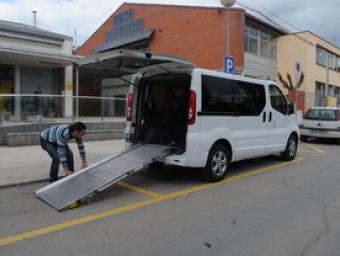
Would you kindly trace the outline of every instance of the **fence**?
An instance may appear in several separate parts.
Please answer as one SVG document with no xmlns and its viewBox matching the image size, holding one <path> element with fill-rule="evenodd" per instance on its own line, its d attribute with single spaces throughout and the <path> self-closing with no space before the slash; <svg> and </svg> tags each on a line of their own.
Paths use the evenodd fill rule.
<svg viewBox="0 0 340 256">
<path fill-rule="evenodd" d="M 23 122 L 51 122 L 49 121 L 61 122 L 79 120 L 83 119 L 103 122 L 108 121 L 112 121 L 124 118 L 126 113 L 126 98 L 110 97 L 71 96 L 65 95 L 48 95 L 24 94 L 20 95 L 10 94 L 0 94 L 0 120 L 2 123 Z"/>
</svg>

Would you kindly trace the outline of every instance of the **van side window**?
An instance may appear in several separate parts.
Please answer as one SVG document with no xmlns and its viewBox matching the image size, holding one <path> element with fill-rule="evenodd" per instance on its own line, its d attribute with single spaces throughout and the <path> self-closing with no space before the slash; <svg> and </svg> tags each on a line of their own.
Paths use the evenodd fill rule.
<svg viewBox="0 0 340 256">
<path fill-rule="evenodd" d="M 261 114 L 266 104 L 266 98 L 265 89 L 263 85 L 249 83 L 247 82 L 239 81 L 238 83 L 239 87 L 238 96 L 238 104 L 236 105 L 237 109 L 236 109 L 240 116 L 257 116 Z"/>
<path fill-rule="evenodd" d="M 274 109 L 279 112 L 283 114 L 283 115 L 287 115 L 288 111 L 288 103 L 286 99 L 281 91 L 278 87 L 274 85 L 270 85 L 269 90 L 270 90 L 270 94 L 271 104 L 273 108 Z"/>
<path fill-rule="evenodd" d="M 202 75 L 202 112 L 207 114 L 212 113 L 219 113 L 223 115 L 231 115 L 235 114 L 235 106 L 234 108 L 235 100 L 235 89 L 237 84 L 236 81 L 206 75 Z"/>
</svg>

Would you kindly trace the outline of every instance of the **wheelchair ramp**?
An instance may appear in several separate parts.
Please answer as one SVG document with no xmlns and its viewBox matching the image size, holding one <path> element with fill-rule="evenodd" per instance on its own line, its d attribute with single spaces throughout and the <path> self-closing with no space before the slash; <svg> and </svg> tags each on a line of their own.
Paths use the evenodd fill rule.
<svg viewBox="0 0 340 256">
<path fill-rule="evenodd" d="M 124 178 L 140 170 L 154 161 L 160 160 L 169 155 L 168 146 L 158 145 L 146 144 L 144 145 L 138 145 L 128 150 L 117 156 L 111 157 L 64 178 L 56 182 L 46 186 L 36 191 L 35 193 L 38 197 L 51 206 L 59 211 L 67 208 L 72 204 L 96 191 L 107 187 L 114 184 Z"/>
</svg>

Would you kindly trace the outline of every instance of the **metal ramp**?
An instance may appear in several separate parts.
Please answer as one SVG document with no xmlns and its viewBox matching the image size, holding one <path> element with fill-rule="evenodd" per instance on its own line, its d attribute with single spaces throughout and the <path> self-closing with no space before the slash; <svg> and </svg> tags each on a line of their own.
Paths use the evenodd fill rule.
<svg viewBox="0 0 340 256">
<path fill-rule="evenodd" d="M 140 144 L 116 156 L 108 158 L 85 169 L 75 173 L 40 189 L 35 192 L 36 196 L 54 208 L 60 211 L 66 209 L 72 204 L 96 191 L 101 190 L 140 170 L 151 163 L 164 158 L 169 154 L 168 146 L 148 144 L 142 145 Z"/>
</svg>

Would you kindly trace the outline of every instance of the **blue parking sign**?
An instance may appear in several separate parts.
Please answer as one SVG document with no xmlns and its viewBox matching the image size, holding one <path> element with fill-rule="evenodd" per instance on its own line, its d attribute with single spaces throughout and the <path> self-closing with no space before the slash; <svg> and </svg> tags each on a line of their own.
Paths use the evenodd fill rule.
<svg viewBox="0 0 340 256">
<path fill-rule="evenodd" d="M 233 57 L 228 56 L 224 56 L 224 72 L 230 74 L 235 74 L 235 61 Z"/>
</svg>

